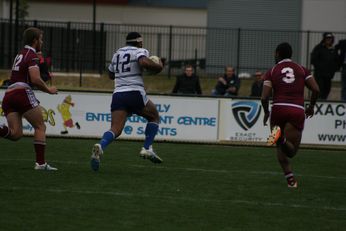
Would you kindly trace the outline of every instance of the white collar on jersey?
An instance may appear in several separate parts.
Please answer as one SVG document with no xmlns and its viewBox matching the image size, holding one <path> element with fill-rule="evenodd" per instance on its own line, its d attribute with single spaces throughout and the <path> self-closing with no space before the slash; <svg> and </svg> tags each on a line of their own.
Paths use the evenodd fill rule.
<svg viewBox="0 0 346 231">
<path fill-rule="evenodd" d="M 292 60 L 288 58 L 286 59 L 284 59 L 278 62 L 278 64 L 284 62 L 291 62 Z"/>
<path fill-rule="evenodd" d="M 24 48 L 30 49 L 34 51 L 36 54 L 36 49 L 28 45 L 25 45 Z"/>
</svg>

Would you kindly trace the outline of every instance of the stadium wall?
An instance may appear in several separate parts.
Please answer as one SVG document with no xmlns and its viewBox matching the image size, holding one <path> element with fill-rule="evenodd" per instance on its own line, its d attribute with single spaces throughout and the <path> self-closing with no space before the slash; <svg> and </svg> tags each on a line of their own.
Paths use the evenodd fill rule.
<svg viewBox="0 0 346 231">
<path fill-rule="evenodd" d="M 160 128 L 156 140 L 167 141 L 172 141 L 212 143 L 218 143 L 231 142 L 237 144 L 249 144 L 264 145 L 269 132 L 269 127 L 264 127 L 262 123 L 263 119 L 263 114 L 260 101 L 256 99 L 200 97 L 192 97 L 157 95 L 149 96 L 155 103 L 160 114 Z M 104 131 L 109 129 L 111 119 L 110 108 L 111 93 L 61 92 L 57 95 L 47 95 L 46 93 L 36 92 L 36 96 L 40 100 L 47 129 L 47 134 L 53 136 L 66 136 L 90 138 L 100 138 Z M 346 103 L 336 102 L 319 102 L 316 106 L 316 112 L 314 117 L 306 120 L 306 125 L 303 135 L 302 144 L 323 145 L 345 146 L 346 136 Z M 146 122 L 142 117 L 135 116 L 129 117 L 120 139 L 143 139 Z M 23 120 L 24 134 L 33 135 L 33 127 Z M 0 124 L 7 122 L 0 107 Z M 4 90 L 0 90 L 0 99 L 4 98 Z"/>
<path fill-rule="evenodd" d="M 99 4 L 96 9 L 96 21 L 99 23 L 134 24 L 164 25 L 187 26 L 206 26 L 207 14 L 207 10 L 200 8 L 195 9 L 191 8 L 153 7 L 129 6 L 111 5 Z M 50 2 L 31 2 L 28 10 L 30 15 L 25 19 L 32 20 L 67 21 L 88 22 L 92 22 L 93 18 L 92 0 L 89 4 L 62 4 L 58 2 Z"/>
</svg>

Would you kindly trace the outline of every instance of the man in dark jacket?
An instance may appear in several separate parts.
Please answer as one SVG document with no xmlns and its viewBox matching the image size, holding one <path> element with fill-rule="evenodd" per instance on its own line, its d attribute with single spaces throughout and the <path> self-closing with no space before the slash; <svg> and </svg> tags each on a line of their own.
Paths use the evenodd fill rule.
<svg viewBox="0 0 346 231">
<path fill-rule="evenodd" d="M 336 50 L 338 51 L 339 55 L 339 63 L 342 69 L 341 74 L 341 81 L 342 85 L 341 94 L 341 100 L 346 101 L 346 39 L 342 40 L 340 40 L 338 44 L 336 46 Z"/>
<path fill-rule="evenodd" d="M 219 77 L 216 85 L 212 92 L 212 95 L 217 96 L 217 95 L 228 96 L 237 96 L 240 86 L 240 80 L 236 74 L 235 76 L 235 71 L 233 67 L 231 66 L 226 66 L 225 69 L 225 74 L 221 77 Z"/>
<path fill-rule="evenodd" d="M 320 90 L 320 99 L 327 99 L 331 89 L 331 81 L 334 76 L 335 72 L 339 69 L 339 58 L 337 52 L 333 46 L 334 42 L 334 34 L 328 32 L 323 33 L 323 38 L 321 42 L 315 46 L 311 54 L 311 63 L 314 67 L 314 76 L 319 86 Z"/>
<path fill-rule="evenodd" d="M 176 82 L 174 87 L 172 91 L 172 93 L 185 94 L 194 94 L 201 95 L 202 93 L 199 78 L 198 76 L 194 74 L 194 71 L 192 65 L 186 65 L 185 67 L 184 74 L 177 76 Z"/>
</svg>

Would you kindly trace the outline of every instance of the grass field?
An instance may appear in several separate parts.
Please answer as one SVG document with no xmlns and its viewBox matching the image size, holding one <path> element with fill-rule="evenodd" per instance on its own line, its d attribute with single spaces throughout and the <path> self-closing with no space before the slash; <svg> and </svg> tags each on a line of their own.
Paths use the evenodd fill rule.
<svg viewBox="0 0 346 231">
<path fill-rule="evenodd" d="M 47 159 L 53 165 L 60 169 L 56 172 L 33 171 L 33 164 L 32 138 L 28 137 L 14 143 L 1 139 L 0 174 L 0 230 L 165 230 L 258 230 L 346 230 L 346 153 L 342 151 L 334 151 L 301 149 L 294 161 L 294 168 L 300 185 L 297 190 L 288 189 L 276 160 L 273 148 L 245 147 L 164 143 L 157 143 L 155 147 L 157 152 L 164 160 L 164 164 L 156 165 L 137 156 L 142 142 L 119 141 L 111 144 L 105 153 L 99 172 L 93 172 L 89 166 L 90 150 L 95 140 L 62 139 L 48 138 Z"/>
</svg>

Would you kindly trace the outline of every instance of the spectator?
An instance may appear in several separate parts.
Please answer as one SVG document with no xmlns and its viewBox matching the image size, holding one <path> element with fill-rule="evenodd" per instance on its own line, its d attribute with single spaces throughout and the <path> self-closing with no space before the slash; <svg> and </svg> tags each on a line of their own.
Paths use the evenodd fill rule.
<svg viewBox="0 0 346 231">
<path fill-rule="evenodd" d="M 51 84 L 52 76 L 49 70 L 51 64 L 50 59 L 51 58 L 44 58 L 44 57 L 41 51 L 37 52 L 37 54 L 39 61 L 38 67 L 39 65 L 41 79 L 45 82 L 50 82 Z"/>
<path fill-rule="evenodd" d="M 184 74 L 177 76 L 175 85 L 172 91 L 172 93 L 185 94 L 196 94 L 201 95 L 202 93 L 199 78 L 198 76 L 194 74 L 194 71 L 192 65 L 186 65 L 184 70 Z"/>
<path fill-rule="evenodd" d="M 219 77 L 216 85 L 212 92 L 212 95 L 217 96 L 221 95 L 224 96 L 237 96 L 240 86 L 240 80 L 236 74 L 235 76 L 235 71 L 233 67 L 231 66 L 226 66 L 224 75 L 221 77 Z"/>
<path fill-rule="evenodd" d="M 333 46 L 334 42 L 334 34 L 328 32 L 323 33 L 323 38 L 321 42 L 315 46 L 311 54 L 311 63 L 314 67 L 314 75 L 320 89 L 320 99 L 327 99 L 331 89 L 331 81 L 335 73 L 338 69 L 339 65 L 338 56 L 336 51 Z"/>
<path fill-rule="evenodd" d="M 339 62 L 342 69 L 341 74 L 341 81 L 342 85 L 341 94 L 341 99 L 342 101 L 346 101 L 346 39 L 342 40 L 340 40 L 336 46 L 336 49 L 339 53 Z"/>
<path fill-rule="evenodd" d="M 250 96 L 255 97 L 261 97 L 263 86 L 263 73 L 259 71 L 256 71 L 254 76 L 255 78 L 254 82 L 253 83 L 251 88 L 251 92 Z"/>
</svg>

